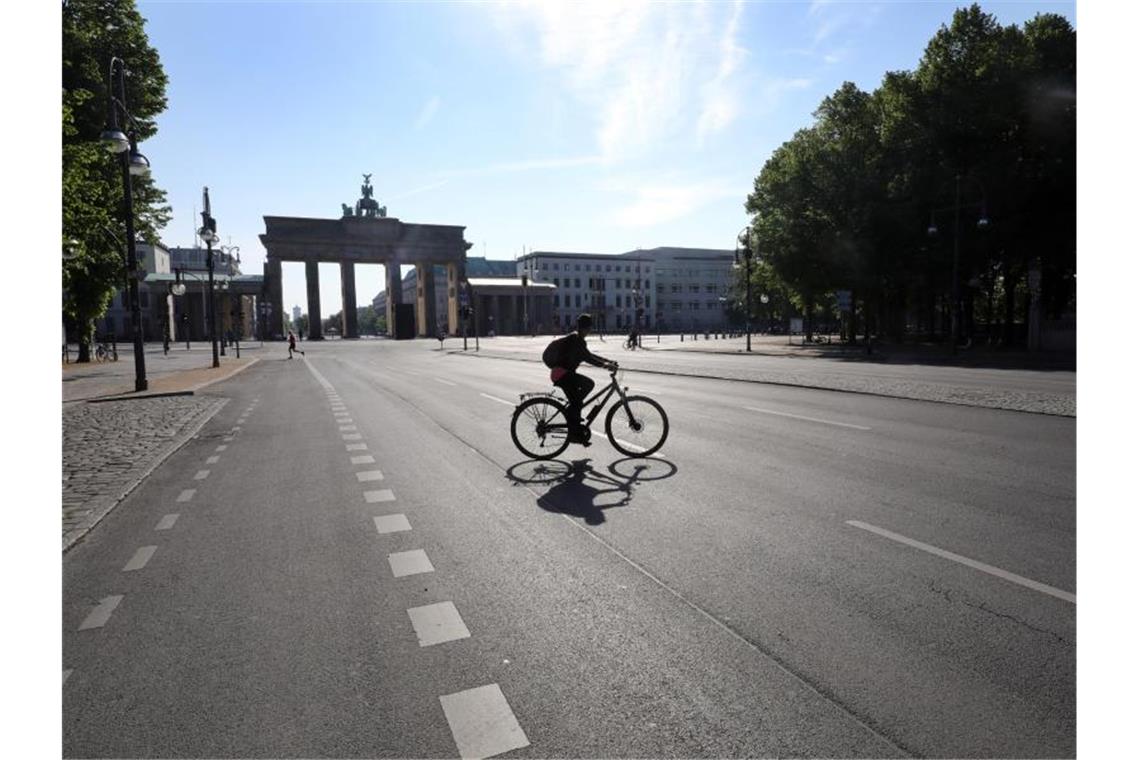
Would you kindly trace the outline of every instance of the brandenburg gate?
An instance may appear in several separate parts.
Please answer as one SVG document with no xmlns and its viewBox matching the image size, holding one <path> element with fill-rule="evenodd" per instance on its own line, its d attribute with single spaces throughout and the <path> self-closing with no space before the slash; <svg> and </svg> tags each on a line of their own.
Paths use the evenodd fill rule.
<svg viewBox="0 0 1140 760">
<path fill-rule="evenodd" d="M 415 315 L 416 333 L 420 336 L 435 336 L 439 329 L 435 312 L 435 265 L 443 265 L 446 272 L 448 334 L 459 332 L 459 285 L 464 281 L 466 252 L 472 245 L 464 240 L 464 227 L 405 223 L 389 216 L 372 196 L 371 175 L 366 174 L 355 208 L 342 204 L 343 216 L 337 219 L 265 216 L 266 232 L 259 237 L 267 252 L 264 276 L 267 299 L 274 313 L 279 314 L 284 307 L 282 296 L 282 261 L 300 261 L 305 263 L 310 340 L 322 340 L 318 262 L 340 263 L 342 306 L 342 337 L 358 338 L 356 293 L 354 265 L 358 263 L 383 264 L 386 270 L 388 335 L 399 338 L 397 327 L 405 318 L 400 265 L 415 265 L 417 272 Z M 284 338 L 280 319 L 268 319 L 267 338 Z"/>
</svg>

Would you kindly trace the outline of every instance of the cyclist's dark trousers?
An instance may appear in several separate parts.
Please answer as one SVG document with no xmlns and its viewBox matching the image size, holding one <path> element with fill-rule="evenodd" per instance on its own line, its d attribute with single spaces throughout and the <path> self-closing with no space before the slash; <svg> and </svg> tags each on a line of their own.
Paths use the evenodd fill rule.
<svg viewBox="0 0 1140 760">
<path fill-rule="evenodd" d="M 589 377 L 573 372 L 568 372 L 554 384 L 565 392 L 569 400 L 567 409 L 569 429 L 572 434 L 579 432 L 581 427 L 582 403 L 588 397 L 596 384 Z"/>
</svg>

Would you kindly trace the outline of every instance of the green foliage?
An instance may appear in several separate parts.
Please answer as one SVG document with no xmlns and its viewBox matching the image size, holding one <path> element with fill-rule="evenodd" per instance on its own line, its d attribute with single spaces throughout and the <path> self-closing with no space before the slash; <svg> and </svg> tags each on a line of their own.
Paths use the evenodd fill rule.
<svg viewBox="0 0 1140 760">
<path fill-rule="evenodd" d="M 812 126 L 800 130 L 774 152 L 757 177 L 744 206 L 753 216 L 752 229 L 768 272 L 788 289 L 788 302 L 808 312 L 837 289 L 853 289 L 866 319 L 878 315 L 880 331 L 900 332 L 906 315 L 926 314 L 917 321 L 933 326 L 937 304 L 946 305 L 952 289 L 955 177 L 960 177 L 959 286 L 971 301 L 970 282 L 983 289 L 986 302 L 1006 296 L 1008 315 L 1032 257 L 1042 259 L 1047 310 L 1053 314 L 1075 305 L 1075 32 L 1063 16 L 1040 14 L 1022 27 L 1004 27 L 976 4 L 958 11 L 933 36 L 914 72 L 888 72 L 875 93 L 866 93 L 847 82 L 818 106 Z M 933 240 L 924 233 L 933 218 L 943 233 Z M 983 206 L 990 224 L 984 233 L 975 226 Z"/>
<path fill-rule="evenodd" d="M 357 307 L 357 319 L 358 333 L 361 335 L 375 335 L 380 334 L 381 330 L 379 326 L 381 319 L 371 306 Z"/>
<path fill-rule="evenodd" d="M 80 362 L 85 360 L 95 321 L 102 316 L 115 290 L 125 285 L 125 228 L 121 164 L 100 146 L 99 137 L 107 123 L 110 61 L 115 55 L 126 62 L 126 105 L 136 120 L 138 140 L 144 140 L 157 132 L 153 118 L 165 108 L 166 78 L 155 50 L 148 45 L 143 21 L 131 0 L 72 0 L 62 6 L 62 244 L 68 254 L 63 261 L 64 318 L 80 342 Z M 148 178 L 135 178 L 132 185 L 137 238 L 157 243 L 159 231 L 170 218 L 170 208 L 165 205 L 165 194 Z"/>
</svg>

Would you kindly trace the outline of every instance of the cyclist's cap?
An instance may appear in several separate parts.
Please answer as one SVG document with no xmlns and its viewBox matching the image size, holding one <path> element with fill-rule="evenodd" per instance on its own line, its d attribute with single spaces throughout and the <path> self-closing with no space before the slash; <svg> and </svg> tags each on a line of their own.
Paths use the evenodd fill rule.
<svg viewBox="0 0 1140 760">
<path fill-rule="evenodd" d="M 578 316 L 577 321 L 577 327 L 580 329 L 590 329 L 592 326 L 592 316 L 586 312 Z"/>
</svg>

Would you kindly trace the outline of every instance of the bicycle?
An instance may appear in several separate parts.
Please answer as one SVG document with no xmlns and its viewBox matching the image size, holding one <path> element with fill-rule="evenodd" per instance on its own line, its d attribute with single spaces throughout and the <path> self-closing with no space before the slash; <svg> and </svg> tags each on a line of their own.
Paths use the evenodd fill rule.
<svg viewBox="0 0 1140 760">
<path fill-rule="evenodd" d="M 639 343 L 638 336 L 633 336 L 631 337 L 627 337 L 623 344 L 623 348 L 627 350 L 635 350 L 639 347 Z"/>
<path fill-rule="evenodd" d="M 669 427 L 667 415 L 661 405 L 648 397 L 626 394 L 627 389 L 618 384 L 616 368 L 611 370 L 609 384 L 584 401 L 582 407 L 597 403 L 586 416 L 583 427 L 588 442 L 591 425 L 614 393 L 618 394 L 620 401 L 611 406 L 605 420 L 606 435 L 616 450 L 630 457 L 647 457 L 659 450 L 667 438 Z M 511 420 L 511 437 L 517 448 L 531 459 L 551 459 L 562 453 L 569 445 L 567 409 L 565 403 L 551 392 L 520 394 L 520 402 L 516 407 Z"/>
<path fill-rule="evenodd" d="M 97 362 L 118 361 L 117 350 L 113 345 L 109 345 L 107 341 L 103 340 L 96 343 L 94 350 L 94 356 Z"/>
</svg>

